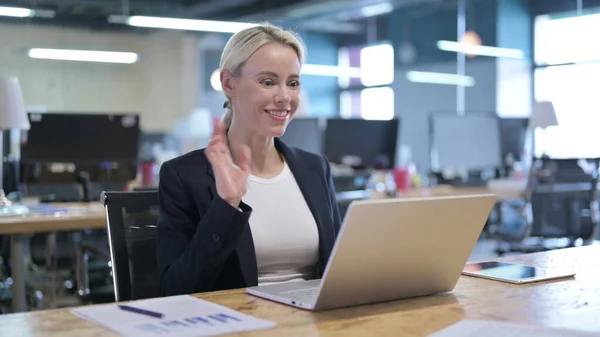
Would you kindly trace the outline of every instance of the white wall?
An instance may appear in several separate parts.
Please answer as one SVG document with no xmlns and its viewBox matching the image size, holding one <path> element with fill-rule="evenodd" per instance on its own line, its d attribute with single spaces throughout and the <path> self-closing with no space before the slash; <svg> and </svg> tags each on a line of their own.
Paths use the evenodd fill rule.
<svg viewBox="0 0 600 337">
<path fill-rule="evenodd" d="M 160 31 L 145 33 L 128 31 L 108 32 L 24 24 L 0 24 L 0 75 L 19 76 L 22 85 L 26 103 L 30 107 L 44 106 L 48 111 L 65 112 L 109 112 L 114 113 L 131 112 L 140 114 L 143 131 L 170 131 L 176 118 L 187 114 L 198 105 L 198 86 L 200 73 L 198 55 L 198 39 L 195 35 L 174 31 Z M 27 49 L 34 47 L 138 52 L 141 58 L 137 63 L 129 65 L 31 59 L 26 56 Z"/>
<path fill-rule="evenodd" d="M 401 120 L 399 145 L 409 145 L 412 151 L 412 159 L 417 165 L 419 170 L 428 170 L 430 166 L 428 117 L 431 112 L 440 111 L 456 111 L 456 87 L 449 85 L 414 83 L 407 81 L 406 72 L 410 70 L 421 71 L 451 73 L 456 73 L 456 62 L 445 62 L 400 68 L 396 69 L 395 80 L 392 86 L 395 92 L 395 104 L 396 114 Z M 466 88 L 465 99 L 465 107 L 467 111 L 474 110 L 495 112 L 496 108 L 496 59 L 486 58 L 467 61 L 466 74 L 475 78 L 475 86 Z"/>
</svg>

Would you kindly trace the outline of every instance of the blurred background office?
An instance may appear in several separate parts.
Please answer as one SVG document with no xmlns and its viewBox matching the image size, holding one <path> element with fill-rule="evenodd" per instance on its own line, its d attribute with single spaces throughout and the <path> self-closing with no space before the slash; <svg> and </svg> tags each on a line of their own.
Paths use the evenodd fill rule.
<svg viewBox="0 0 600 337">
<path fill-rule="evenodd" d="M 3 144 L 0 204 L 0 312 L 31 310 L 115 300 L 114 248 L 107 234 L 105 213 L 100 202 L 103 191 L 154 191 L 158 183 L 158 170 L 164 161 L 207 145 L 214 119 L 222 117 L 224 96 L 219 83 L 219 59 L 224 46 L 231 34 L 256 22 L 265 21 L 298 31 L 308 47 L 307 63 L 302 69 L 302 105 L 283 138 L 288 144 L 327 156 L 332 163 L 342 214 L 351 201 L 369 198 L 496 193 L 499 202 L 486 225 L 472 259 L 596 243 L 598 222 L 597 180 L 600 151 L 595 135 L 600 124 L 600 50 L 595 34 L 600 28 L 600 0 L 177 0 L 0 0 L 0 126 Z M 46 216 L 66 217 L 43 225 L 27 220 Z M 88 222 L 74 223 L 82 213 Z M 128 246 L 130 259 L 135 250 Z"/>
</svg>

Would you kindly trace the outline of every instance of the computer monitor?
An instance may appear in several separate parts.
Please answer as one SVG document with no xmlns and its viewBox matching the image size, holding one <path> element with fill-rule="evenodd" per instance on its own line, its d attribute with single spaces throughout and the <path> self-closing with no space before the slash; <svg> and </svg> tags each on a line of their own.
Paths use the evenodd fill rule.
<svg viewBox="0 0 600 337">
<path fill-rule="evenodd" d="M 83 164 L 88 163 L 115 162 L 134 162 L 138 160 L 140 132 L 139 117 L 134 114 L 92 114 L 58 113 L 28 113 L 31 128 L 23 134 L 21 149 L 21 163 L 46 163 L 50 162 Z"/>
<path fill-rule="evenodd" d="M 324 137 L 324 154 L 331 162 L 340 164 L 345 162 L 349 157 L 360 158 L 360 163 L 351 166 L 361 169 L 369 169 L 383 166 L 383 168 L 388 169 L 394 166 L 395 162 L 399 127 L 400 123 L 399 119 L 383 120 L 346 119 L 338 118 L 333 119 L 328 119 Z"/>
<path fill-rule="evenodd" d="M 436 172 L 442 172 L 447 169 L 457 169 L 473 171 L 491 169 L 498 169 L 502 167 L 502 161 L 499 118 L 493 113 L 467 113 L 461 116 L 453 112 L 442 112 L 430 114 L 430 131 L 431 169 Z"/>
<path fill-rule="evenodd" d="M 323 154 L 323 138 L 324 120 L 316 118 L 294 118 L 288 125 L 284 134 L 279 138 L 282 140 L 288 145 L 294 147 L 310 152 L 318 154 Z"/>
<path fill-rule="evenodd" d="M 139 148 L 139 158 L 143 161 L 148 160 L 152 160 L 154 155 L 153 154 L 153 148 L 157 145 L 161 145 L 164 149 L 164 144 L 167 137 L 165 133 L 156 132 L 152 133 L 142 132 L 140 133 Z"/>
<path fill-rule="evenodd" d="M 524 150 L 526 134 L 529 120 L 528 118 L 500 118 L 500 133 L 502 157 L 505 158 L 508 154 L 512 154 L 516 161 L 521 161 L 521 156 Z"/>
</svg>

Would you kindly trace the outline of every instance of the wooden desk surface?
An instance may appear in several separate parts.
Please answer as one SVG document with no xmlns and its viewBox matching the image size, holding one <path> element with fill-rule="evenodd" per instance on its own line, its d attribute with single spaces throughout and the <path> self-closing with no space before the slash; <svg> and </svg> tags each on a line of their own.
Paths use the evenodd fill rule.
<svg viewBox="0 0 600 337">
<path fill-rule="evenodd" d="M 59 208 L 65 208 L 68 210 L 67 214 L 50 215 L 30 214 L 20 216 L 0 217 L 0 234 L 26 234 L 38 232 L 47 232 L 51 231 L 92 229 L 106 228 L 105 212 L 103 206 L 98 202 L 92 202 L 90 203 L 54 203 L 50 205 Z"/>
<path fill-rule="evenodd" d="M 313 313 L 246 295 L 243 290 L 226 291 L 196 295 L 202 298 L 254 316 L 277 322 L 276 328 L 243 334 L 253 336 L 425 336 L 465 318 L 519 322 L 546 326 L 571 328 L 600 332 L 600 269 L 598 263 L 600 256 L 600 245 L 510 257 L 503 259 L 541 267 L 558 267 L 571 268 L 577 272 L 577 278 L 531 285 L 511 285 L 499 282 L 463 276 L 454 291 L 447 294 Z M 8 336 L 40 336 L 85 337 L 116 336 L 112 333 L 73 315 L 66 309 L 44 311 L 0 316 L 1 331 Z"/>
</svg>

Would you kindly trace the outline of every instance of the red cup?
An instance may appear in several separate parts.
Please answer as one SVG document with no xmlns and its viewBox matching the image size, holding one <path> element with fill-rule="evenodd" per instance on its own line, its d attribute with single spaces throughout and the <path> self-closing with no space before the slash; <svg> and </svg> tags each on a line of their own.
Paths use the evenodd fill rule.
<svg viewBox="0 0 600 337">
<path fill-rule="evenodd" d="M 393 176 L 395 181 L 396 187 L 398 191 L 405 191 L 411 189 L 412 186 L 410 174 L 408 168 L 403 168 L 395 167 L 392 171 Z"/>
<path fill-rule="evenodd" d="M 141 165 L 142 187 L 153 187 L 155 183 L 155 177 L 154 173 L 155 163 L 151 161 L 146 161 L 148 162 L 143 162 Z"/>
</svg>

